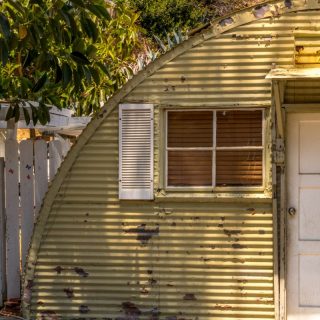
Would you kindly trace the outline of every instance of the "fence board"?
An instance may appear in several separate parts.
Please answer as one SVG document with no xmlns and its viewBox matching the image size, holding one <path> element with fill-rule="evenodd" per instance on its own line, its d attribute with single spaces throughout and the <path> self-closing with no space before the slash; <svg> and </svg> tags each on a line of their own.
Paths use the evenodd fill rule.
<svg viewBox="0 0 320 320">
<path fill-rule="evenodd" d="M 5 159 L 6 163 L 5 172 L 6 190 L 10 192 L 5 193 L 6 213 L 6 262 L 7 296 L 8 299 L 20 297 L 20 263 L 19 254 L 20 250 L 19 241 L 19 193 L 18 176 L 19 178 L 18 169 L 18 143 L 13 140 L 8 140 L 5 145 L 5 152 L 6 156 Z"/>
<path fill-rule="evenodd" d="M 41 207 L 42 201 L 47 190 L 48 186 L 48 172 L 47 149 L 47 144 L 44 140 L 39 140 L 34 143 L 35 167 L 35 199 L 36 215 L 38 214 Z"/>
<path fill-rule="evenodd" d="M 51 182 L 60 166 L 62 161 L 63 155 L 62 143 L 60 141 L 57 140 L 49 142 L 49 179 Z"/>
<path fill-rule="evenodd" d="M 34 185 L 33 162 L 33 141 L 27 140 L 21 142 L 19 146 L 20 148 L 20 187 L 21 209 L 21 241 L 22 267 L 24 268 L 29 245 L 33 230 L 34 220 Z"/>
<path fill-rule="evenodd" d="M 5 296 L 6 287 L 5 284 L 6 283 L 5 278 L 5 272 L 6 268 L 5 263 L 5 252 L 6 248 L 5 243 L 6 243 L 5 238 L 5 220 L 4 199 L 4 158 L 0 158 L 0 307 L 2 307 Z"/>
</svg>

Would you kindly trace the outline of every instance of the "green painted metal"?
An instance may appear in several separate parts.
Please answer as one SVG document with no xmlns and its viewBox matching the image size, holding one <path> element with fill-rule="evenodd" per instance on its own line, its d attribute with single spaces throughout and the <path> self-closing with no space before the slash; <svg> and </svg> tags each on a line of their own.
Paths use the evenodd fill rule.
<svg viewBox="0 0 320 320">
<path fill-rule="evenodd" d="M 290 66 L 294 61 L 294 33 L 296 29 L 306 30 L 318 28 L 318 16 L 320 5 L 317 1 L 272 1 L 213 22 L 209 28 L 204 30 L 162 57 L 138 75 L 110 100 L 99 116 L 91 122 L 63 164 L 45 199 L 32 241 L 24 282 L 23 310 L 27 319 L 58 316 L 62 319 L 88 318 L 127 319 L 274 319 L 274 268 L 271 167 L 271 146 L 270 135 L 272 119 L 267 118 L 266 173 L 268 181 L 265 191 L 245 192 L 190 193 L 170 194 L 163 189 L 162 148 L 163 135 L 161 110 L 166 107 L 260 107 L 271 108 L 271 84 L 264 78 L 272 66 Z M 155 187 L 156 201 L 118 201 L 118 120 L 117 105 L 121 102 L 142 102 L 155 104 Z"/>
</svg>

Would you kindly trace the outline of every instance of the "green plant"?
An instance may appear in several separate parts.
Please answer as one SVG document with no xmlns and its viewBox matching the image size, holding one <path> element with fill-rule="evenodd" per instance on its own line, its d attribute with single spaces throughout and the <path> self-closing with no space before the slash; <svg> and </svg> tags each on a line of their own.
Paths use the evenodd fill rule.
<svg viewBox="0 0 320 320">
<path fill-rule="evenodd" d="M 199 1 L 193 0 L 128 0 L 128 1 L 134 10 L 140 13 L 140 17 L 139 20 L 147 35 L 151 38 L 156 35 L 162 41 L 167 38 L 167 33 L 173 30 L 181 30 L 184 32 L 194 27 L 201 22 L 204 14 L 204 10 L 203 6 L 199 5 Z"/>
<path fill-rule="evenodd" d="M 11 104 L 6 119 L 14 118 L 17 122 L 22 111 L 28 123 L 32 119 L 35 124 L 39 122 L 45 124 L 49 119 L 48 105 L 54 105 L 60 108 L 74 108 L 77 115 L 89 115 L 99 110 L 101 105 L 120 87 L 125 83 L 132 72 L 130 65 L 135 59 L 135 52 L 138 46 L 138 28 L 136 24 L 139 15 L 131 11 L 125 3 L 113 4 L 104 0 L 0 0 L 0 101 Z M 32 114 L 28 113 L 27 105 L 33 100 L 39 104 L 38 109 L 31 104 Z"/>
</svg>

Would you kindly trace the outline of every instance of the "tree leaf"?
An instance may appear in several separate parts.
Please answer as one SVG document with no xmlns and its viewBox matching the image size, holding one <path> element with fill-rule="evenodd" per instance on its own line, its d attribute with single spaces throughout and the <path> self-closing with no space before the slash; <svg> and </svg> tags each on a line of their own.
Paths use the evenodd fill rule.
<svg viewBox="0 0 320 320">
<path fill-rule="evenodd" d="M 111 17 L 107 9 L 104 7 L 103 6 L 90 4 L 90 5 L 87 6 L 88 10 L 90 11 L 99 18 L 105 18 L 106 20 L 110 20 L 111 18 Z"/>
<path fill-rule="evenodd" d="M 92 67 L 90 67 L 90 72 L 94 81 L 97 85 L 100 85 L 100 76 L 98 70 Z"/>
<path fill-rule="evenodd" d="M 56 63 L 56 73 L 55 82 L 56 84 L 60 82 L 62 79 L 63 75 L 62 70 L 59 65 L 60 64 Z"/>
<path fill-rule="evenodd" d="M 27 36 L 28 32 L 26 27 L 22 25 L 19 25 L 19 29 L 18 34 L 20 40 L 24 39 Z"/>
<path fill-rule="evenodd" d="M 36 93 L 37 92 L 44 86 L 47 80 L 47 73 L 45 72 L 39 79 L 32 89 L 32 92 Z"/>
<path fill-rule="evenodd" d="M 13 114 L 14 108 L 13 110 L 12 106 L 10 106 L 6 114 L 5 120 L 8 121 L 12 118 L 13 118 Z"/>
<path fill-rule="evenodd" d="M 19 104 L 16 104 L 14 108 L 14 114 L 15 122 L 18 122 L 20 118 L 20 109 Z"/>
<path fill-rule="evenodd" d="M 36 108 L 32 105 L 31 104 L 32 117 L 33 123 L 35 127 L 38 121 L 38 112 L 37 108 Z"/>
<path fill-rule="evenodd" d="M 77 6 L 82 7 L 84 7 L 84 2 L 81 0 L 71 0 L 71 2 Z"/>
<path fill-rule="evenodd" d="M 66 88 L 71 81 L 72 79 L 72 70 L 70 66 L 66 63 L 63 63 L 62 66 L 62 78 L 63 88 Z"/>
<path fill-rule="evenodd" d="M 4 67 L 5 67 L 8 61 L 9 56 L 8 47 L 6 41 L 4 39 L 0 38 L 0 56 L 3 68 Z"/>
<path fill-rule="evenodd" d="M 73 51 L 70 55 L 71 57 L 76 63 L 86 65 L 90 64 L 90 62 L 85 55 L 77 51 Z"/>
<path fill-rule="evenodd" d="M 4 37 L 7 39 L 9 38 L 11 33 L 10 29 L 10 25 L 8 20 L 6 16 L 2 13 L 0 13 L 0 30 Z"/>
<path fill-rule="evenodd" d="M 24 118 L 27 125 L 29 125 L 31 120 L 30 117 L 29 113 L 27 109 L 28 108 L 23 107 L 22 109 L 23 109 Z"/>
<path fill-rule="evenodd" d="M 36 50 L 32 49 L 30 50 L 29 50 L 24 60 L 23 64 L 23 68 L 25 68 L 29 67 L 34 59 L 37 58 L 38 54 L 38 52 Z"/>
<path fill-rule="evenodd" d="M 108 67 L 104 64 L 100 62 L 95 63 L 99 66 L 99 67 L 105 74 L 106 75 L 109 77 L 111 77 L 110 71 L 109 71 Z"/>
</svg>

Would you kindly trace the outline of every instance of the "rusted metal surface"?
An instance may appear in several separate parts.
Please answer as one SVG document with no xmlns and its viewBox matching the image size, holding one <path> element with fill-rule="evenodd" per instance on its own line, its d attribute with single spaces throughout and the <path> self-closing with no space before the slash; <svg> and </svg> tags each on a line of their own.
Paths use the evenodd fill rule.
<svg viewBox="0 0 320 320">
<path fill-rule="evenodd" d="M 99 129 L 82 151 L 60 189 L 45 227 L 33 279 L 24 294 L 28 294 L 31 318 L 57 315 L 71 319 L 77 317 L 139 319 L 192 319 L 199 317 L 206 319 L 215 319 L 223 316 L 232 319 L 253 317 L 257 319 L 272 319 L 274 314 L 273 297 L 273 282 L 272 217 L 271 198 L 256 203 L 252 199 L 236 204 L 226 202 L 214 203 L 193 203 L 177 202 L 168 203 L 118 201 L 117 152 L 117 113 L 115 112 Z"/>
<path fill-rule="evenodd" d="M 318 12 L 309 10 L 320 9 L 319 1 L 270 1 L 269 2 L 215 22 L 208 28 L 164 56 L 136 77 L 111 99 L 108 105 L 84 132 L 64 163 L 45 200 L 33 238 L 24 283 L 23 307 L 26 318 L 101 319 L 231 319 L 274 319 L 273 266 L 273 237 L 272 198 L 262 192 L 244 196 L 240 194 L 195 198 L 159 196 L 155 201 L 118 201 L 118 116 L 115 110 L 119 102 L 146 102 L 164 105 L 201 107 L 244 106 L 271 106 L 271 85 L 265 77 L 274 63 L 278 66 L 287 67 L 294 62 L 294 30 L 316 28 Z M 155 151 L 155 157 L 159 157 L 159 138 Z M 160 179 L 159 169 L 155 174 L 155 181 Z"/>
</svg>

